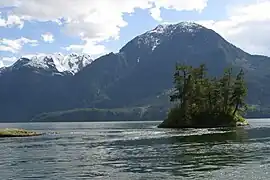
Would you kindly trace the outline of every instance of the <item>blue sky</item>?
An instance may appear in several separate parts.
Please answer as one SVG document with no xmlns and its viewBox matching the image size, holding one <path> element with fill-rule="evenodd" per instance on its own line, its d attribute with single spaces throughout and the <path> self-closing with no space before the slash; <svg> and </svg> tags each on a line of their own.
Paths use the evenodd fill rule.
<svg viewBox="0 0 270 180">
<path fill-rule="evenodd" d="M 270 4 L 270 0 L 193 0 L 99 0 L 48 0 L 44 1 L 30 0 L 1 0 L 0 5 L 0 66 L 12 64 L 18 57 L 25 56 L 30 56 L 36 54 L 50 54 L 60 52 L 64 54 L 73 52 L 90 54 L 94 58 L 112 51 L 117 52 L 123 45 L 136 36 L 148 30 L 152 29 L 159 24 L 166 23 L 176 23 L 182 21 L 193 21 L 201 24 L 218 32 L 228 40 L 243 49 L 251 53 L 270 55 L 270 38 L 268 34 L 270 27 L 270 18 L 268 14 Z"/>
</svg>

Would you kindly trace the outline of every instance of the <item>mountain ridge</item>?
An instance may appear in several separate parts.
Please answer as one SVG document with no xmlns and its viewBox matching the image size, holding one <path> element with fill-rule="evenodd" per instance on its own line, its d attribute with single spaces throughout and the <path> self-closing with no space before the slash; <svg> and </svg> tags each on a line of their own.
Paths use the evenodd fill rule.
<svg viewBox="0 0 270 180">
<path fill-rule="evenodd" d="M 67 55 L 64 55 L 60 53 L 55 53 L 53 54 L 39 55 L 29 56 L 23 56 L 16 61 L 11 65 L 7 67 L 4 67 L 4 69 L 19 69 L 23 67 L 26 67 L 36 69 L 36 70 L 41 69 L 46 71 L 50 71 L 56 73 L 69 73 L 73 75 L 77 73 L 82 69 L 93 62 L 91 61 L 93 61 L 90 56 L 85 54 L 80 55 L 76 53 L 72 53 Z"/>
<path fill-rule="evenodd" d="M 169 91 L 173 86 L 173 74 L 176 62 L 185 63 L 193 66 L 197 66 L 202 63 L 206 64 L 209 70 L 209 74 L 213 76 L 221 75 L 224 69 L 231 66 L 235 69 L 243 68 L 245 70 L 250 94 L 247 99 L 248 103 L 258 105 L 266 106 L 270 105 L 270 88 L 267 84 L 270 77 L 270 58 L 265 56 L 252 55 L 231 44 L 216 32 L 195 23 L 182 22 L 174 25 L 160 25 L 134 38 L 121 48 L 118 53 L 110 53 L 96 59 L 82 68 L 77 73 L 67 74 L 59 73 L 54 76 L 46 76 L 46 74 L 36 74 L 34 75 L 32 71 L 22 70 L 11 72 L 1 72 L 0 81 L 0 86 L 5 88 L 0 89 L 0 99 L 2 103 L 0 107 L 5 113 L 0 114 L 1 119 L 16 121 L 27 121 L 34 117 L 44 113 L 65 111 L 73 109 L 89 109 L 88 113 L 85 113 L 83 118 L 91 120 L 92 109 L 109 109 L 141 107 L 149 107 L 146 114 L 149 119 L 151 119 L 150 113 L 158 114 L 163 118 L 166 109 L 170 106 L 169 100 L 167 96 Z M 18 114 L 11 114 L 12 107 Z M 129 111 L 135 115 L 138 111 Z M 122 113 L 113 116 L 114 118 Z M 51 68 L 55 70 L 55 66 Z"/>
</svg>

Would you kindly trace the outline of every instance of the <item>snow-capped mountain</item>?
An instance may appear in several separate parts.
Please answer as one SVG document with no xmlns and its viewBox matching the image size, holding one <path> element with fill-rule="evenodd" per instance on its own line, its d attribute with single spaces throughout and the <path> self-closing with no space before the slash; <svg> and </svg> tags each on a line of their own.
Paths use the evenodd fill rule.
<svg viewBox="0 0 270 180">
<path fill-rule="evenodd" d="M 53 60 L 57 69 L 59 72 L 63 72 L 67 71 L 72 73 L 74 74 L 78 72 L 83 68 L 89 64 L 93 61 L 90 56 L 91 55 L 79 55 L 74 53 L 66 56 L 61 55 L 63 54 L 58 54 L 50 57 L 53 59 Z"/>
<path fill-rule="evenodd" d="M 234 46 L 214 31 L 194 23 L 183 22 L 178 24 L 166 25 L 160 25 L 155 28 L 137 36 L 126 44 L 118 53 L 110 53 L 100 57 L 93 63 L 89 56 L 73 54 L 66 56 L 59 54 L 22 58 L 10 67 L 0 69 L 0 121 L 18 122 L 27 120 L 37 117 L 47 118 L 53 121 L 59 120 L 74 119 L 87 118 L 87 120 L 104 117 L 104 111 L 100 112 L 96 111 L 90 114 L 79 111 L 67 111 L 65 110 L 92 108 L 108 109 L 109 115 L 113 108 L 129 107 L 157 107 L 157 111 L 148 111 L 146 117 L 153 119 L 163 119 L 166 115 L 165 111 L 160 111 L 160 106 L 167 107 L 169 100 L 167 94 L 162 94 L 173 87 L 173 75 L 176 63 L 184 63 L 188 65 L 197 66 L 202 63 L 206 64 L 209 75 L 220 76 L 225 68 L 230 67 L 237 69 L 241 68 L 245 69 L 249 95 L 246 101 L 251 104 L 257 104 L 270 107 L 270 88 L 269 84 L 270 70 L 270 58 L 265 56 L 251 55 Z M 120 119 L 132 119 L 138 116 L 122 115 L 118 114 Z M 69 113 L 52 113 L 51 119 L 46 112 L 61 112 L 62 110 Z M 155 118 L 151 118 L 151 114 L 155 114 Z"/>
<path fill-rule="evenodd" d="M 59 54 L 45 55 L 40 55 L 29 57 L 22 57 L 10 67 L 13 69 L 18 69 L 22 67 L 31 67 L 36 69 L 40 69 L 48 71 L 57 72 L 61 73 L 64 72 L 68 72 L 72 74 L 76 74 L 78 72 L 93 61 L 90 56 L 91 55 L 80 55 L 73 53 L 65 56 L 65 55 L 58 53 Z"/>
<path fill-rule="evenodd" d="M 192 22 L 181 22 L 177 24 L 163 24 L 159 25 L 155 28 L 152 30 L 146 32 L 146 34 L 166 34 L 167 36 L 172 34 L 176 32 L 185 32 L 194 33 L 199 31 L 201 29 L 206 27 L 204 27 L 196 23 Z"/>
<path fill-rule="evenodd" d="M 144 48 L 146 47 L 151 48 L 152 51 L 154 51 L 163 41 L 172 39 L 174 35 L 181 33 L 188 33 L 194 35 L 199 32 L 200 32 L 201 29 L 205 29 L 206 28 L 196 23 L 190 22 L 180 22 L 182 23 L 174 24 L 163 24 L 159 25 L 155 28 L 141 35 L 136 38 L 138 48 L 139 47 Z"/>
</svg>

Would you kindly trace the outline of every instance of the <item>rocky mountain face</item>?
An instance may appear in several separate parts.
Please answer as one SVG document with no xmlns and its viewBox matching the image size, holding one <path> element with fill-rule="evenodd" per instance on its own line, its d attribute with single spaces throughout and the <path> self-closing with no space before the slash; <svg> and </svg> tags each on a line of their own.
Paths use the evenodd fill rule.
<svg viewBox="0 0 270 180">
<path fill-rule="evenodd" d="M 35 57 L 31 59 L 22 58 L 9 68 L 5 68 L 0 71 L 0 109 L 1 107 L 0 119 L 7 121 L 26 121 L 40 113 L 55 111 L 60 111 L 77 108 L 96 108 L 100 109 L 109 108 L 122 108 L 158 106 L 168 106 L 168 94 L 173 85 L 173 81 L 172 77 L 176 62 L 183 62 L 190 65 L 196 66 L 202 63 L 206 64 L 211 76 L 217 76 L 221 74 L 226 67 L 232 67 L 236 69 L 242 68 L 245 70 L 249 93 L 247 100 L 250 104 L 257 104 L 265 106 L 270 105 L 270 86 L 267 85 L 270 77 L 270 58 L 264 56 L 252 55 L 236 47 L 227 41 L 214 31 L 194 23 L 182 22 L 182 23 L 170 25 L 161 25 L 136 37 L 129 42 L 117 53 L 111 53 L 101 57 L 93 61 L 87 56 L 81 56 L 74 54 L 67 57 L 54 55 L 53 57 Z"/>
</svg>

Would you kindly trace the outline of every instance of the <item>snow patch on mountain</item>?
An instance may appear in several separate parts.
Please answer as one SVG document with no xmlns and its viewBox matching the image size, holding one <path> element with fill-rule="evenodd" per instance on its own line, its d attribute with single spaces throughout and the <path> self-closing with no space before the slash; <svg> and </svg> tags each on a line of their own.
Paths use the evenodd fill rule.
<svg viewBox="0 0 270 180">
<path fill-rule="evenodd" d="M 75 53 L 74 53 L 67 56 L 63 56 L 62 54 L 58 54 L 54 56 L 51 56 L 55 64 L 57 69 L 59 72 L 63 72 L 67 71 L 71 72 L 75 74 L 76 73 L 89 64 L 93 61 L 90 56 L 91 55 L 79 55 Z"/>
<path fill-rule="evenodd" d="M 180 22 L 182 23 L 174 24 L 163 24 L 159 25 L 155 28 L 137 37 L 137 43 L 139 47 L 144 46 L 148 46 L 153 51 L 166 39 L 170 38 L 171 37 L 175 34 L 180 33 L 190 33 L 193 35 L 197 32 L 198 32 L 204 27 L 198 24 L 191 22 Z"/>
<path fill-rule="evenodd" d="M 39 57 L 35 56 L 33 57 L 24 65 L 29 66 L 41 69 L 45 69 L 56 68 L 55 64 L 52 58 L 50 57 L 44 56 L 46 57 Z"/>
<path fill-rule="evenodd" d="M 151 33 L 163 34 L 164 32 L 167 35 L 171 35 L 172 33 L 179 32 L 187 32 L 191 33 L 193 32 L 197 32 L 204 27 L 198 24 L 191 22 L 181 22 L 177 24 L 165 24 L 159 25 L 154 29 L 147 32 L 148 34 Z"/>
<path fill-rule="evenodd" d="M 75 53 L 70 54 L 66 56 L 60 53 L 56 54 L 46 55 L 37 55 L 20 58 L 13 66 L 19 67 L 20 66 L 24 66 L 33 67 L 39 69 L 43 69 L 47 70 L 50 69 L 55 70 L 59 72 L 69 72 L 73 74 L 75 74 L 78 72 L 93 61 L 90 56 L 91 55 L 79 55 Z"/>
</svg>

